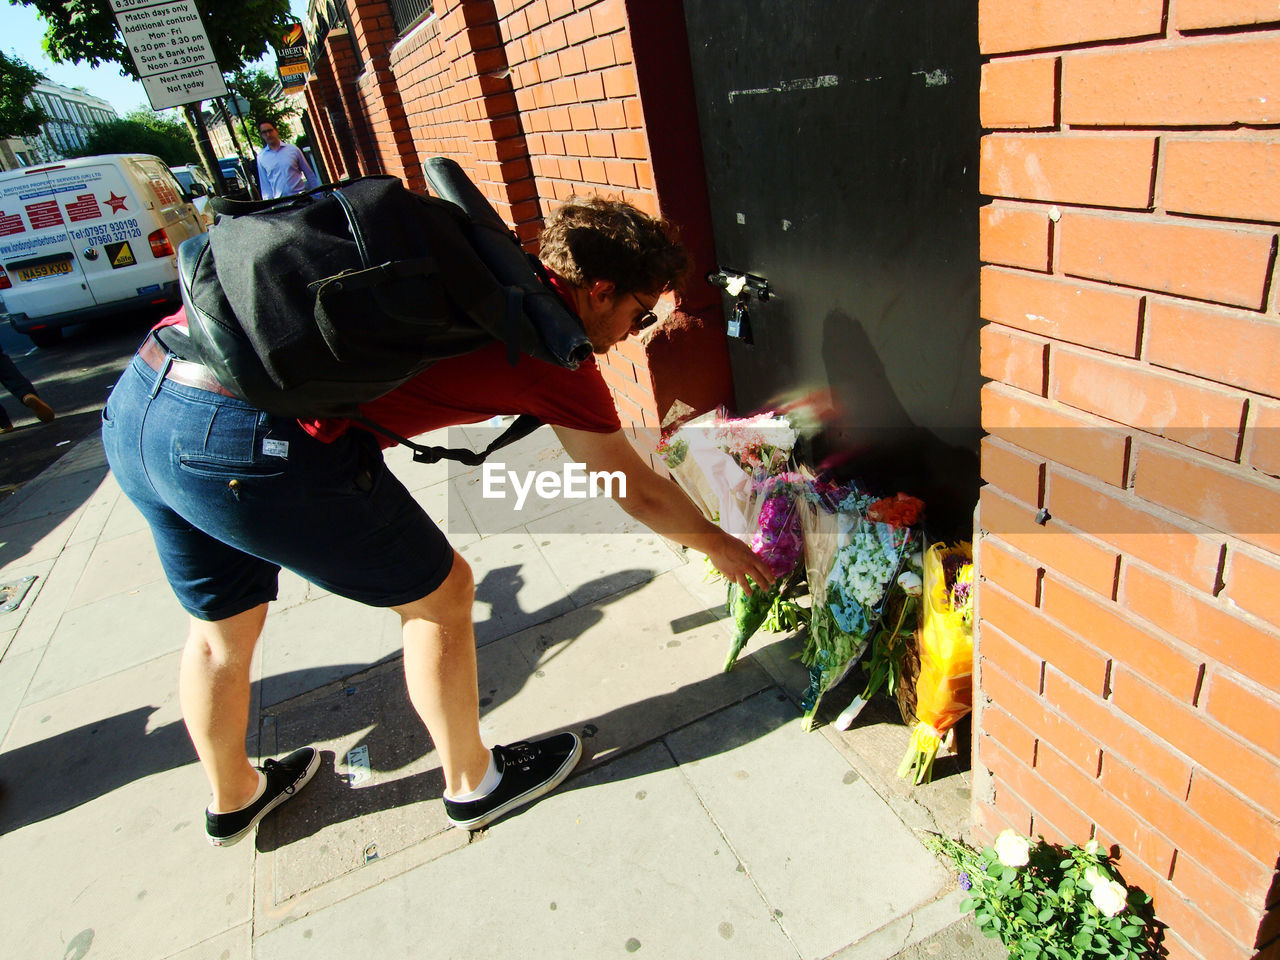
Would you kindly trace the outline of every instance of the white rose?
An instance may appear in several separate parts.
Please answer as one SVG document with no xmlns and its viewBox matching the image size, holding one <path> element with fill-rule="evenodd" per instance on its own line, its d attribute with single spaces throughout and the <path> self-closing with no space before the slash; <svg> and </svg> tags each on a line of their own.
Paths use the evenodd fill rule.
<svg viewBox="0 0 1280 960">
<path fill-rule="evenodd" d="M 997 838 L 995 842 L 995 848 L 998 858 L 1003 865 L 1010 867 L 1018 867 L 1026 865 L 1029 861 L 1030 841 L 1011 829 L 1006 829 Z"/>
<path fill-rule="evenodd" d="M 923 582 L 921 577 L 917 574 L 908 570 L 902 573 L 898 578 L 898 583 L 903 589 L 908 596 L 918 597 L 922 595 L 923 589 Z"/>
<path fill-rule="evenodd" d="M 1125 886 L 1114 880 L 1105 880 L 1099 877 L 1100 882 L 1093 885 L 1090 895 L 1092 901 L 1102 914 L 1109 917 L 1116 916 L 1126 908 L 1127 890 Z"/>
<path fill-rule="evenodd" d="M 1091 856 L 1097 856 L 1100 849 L 1100 843 L 1095 839 L 1090 839 L 1085 846 L 1085 852 Z"/>
</svg>

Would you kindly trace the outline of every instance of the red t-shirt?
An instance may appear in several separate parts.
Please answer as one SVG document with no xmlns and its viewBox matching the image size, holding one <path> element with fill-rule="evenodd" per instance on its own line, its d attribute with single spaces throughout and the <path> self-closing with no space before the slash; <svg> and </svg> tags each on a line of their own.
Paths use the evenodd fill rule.
<svg viewBox="0 0 1280 960">
<path fill-rule="evenodd" d="M 367 419 L 408 438 L 442 427 L 481 422 L 498 415 L 532 414 L 548 424 L 604 434 L 622 429 L 613 401 L 593 355 L 573 371 L 521 354 L 515 367 L 507 363 L 505 345 L 497 341 L 472 353 L 440 361 L 390 393 L 361 407 L 361 412 Z M 344 417 L 299 421 L 303 429 L 323 442 L 333 442 L 352 425 Z M 185 308 L 156 325 L 186 324 Z M 383 447 L 394 446 L 394 441 L 378 437 Z"/>
<path fill-rule="evenodd" d="M 440 361 L 390 393 L 361 407 L 361 413 L 368 419 L 402 436 L 411 437 L 437 428 L 484 421 L 496 415 L 533 414 L 548 424 L 601 433 L 613 432 L 621 428 L 612 397 L 592 356 L 574 371 L 521 354 L 514 368 L 507 363 L 505 344 L 496 341 L 476 352 Z M 336 439 L 351 423 L 343 418 L 299 422 L 309 433 L 326 442 Z M 383 447 L 394 445 L 394 441 L 380 438 Z"/>
</svg>

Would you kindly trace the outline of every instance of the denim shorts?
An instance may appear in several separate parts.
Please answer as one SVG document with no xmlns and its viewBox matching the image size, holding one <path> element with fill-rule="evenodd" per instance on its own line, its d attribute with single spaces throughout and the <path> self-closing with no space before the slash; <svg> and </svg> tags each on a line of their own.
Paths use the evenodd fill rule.
<svg viewBox="0 0 1280 960">
<path fill-rule="evenodd" d="M 103 440 L 108 462 L 121 488 L 147 519 L 167 578 L 184 609 L 201 620 L 222 620 L 276 598 L 279 568 L 285 567 L 333 593 L 374 606 L 386 607 L 413 602 L 433 592 L 448 577 L 454 552 L 443 534 L 385 465 L 375 438 L 355 428 L 330 444 L 312 438 L 294 420 L 272 416 L 239 400 L 164 379 L 136 355 L 113 389 L 103 412 Z"/>
</svg>

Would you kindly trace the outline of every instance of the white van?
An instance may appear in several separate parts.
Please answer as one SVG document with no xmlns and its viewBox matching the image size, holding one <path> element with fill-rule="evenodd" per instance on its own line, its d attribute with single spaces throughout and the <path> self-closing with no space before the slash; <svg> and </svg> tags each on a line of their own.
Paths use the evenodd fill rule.
<svg viewBox="0 0 1280 960">
<path fill-rule="evenodd" d="M 8 319 L 13 328 L 28 335 L 37 346 L 51 346 L 60 339 L 61 328 L 129 310 L 180 304 L 175 253 L 183 241 L 204 231 L 203 223 L 162 160 L 148 155 L 115 155 L 76 159 L 0 173 L 0 320 Z"/>
</svg>

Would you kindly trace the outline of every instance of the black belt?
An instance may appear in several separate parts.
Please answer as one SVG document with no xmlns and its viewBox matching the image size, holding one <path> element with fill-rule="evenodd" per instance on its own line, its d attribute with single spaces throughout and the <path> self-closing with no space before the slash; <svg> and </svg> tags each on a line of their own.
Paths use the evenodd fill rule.
<svg viewBox="0 0 1280 960">
<path fill-rule="evenodd" d="M 208 392 L 235 398 L 236 395 L 222 385 L 208 368 L 200 363 L 173 358 L 166 348 L 161 345 L 154 336 L 148 336 L 137 354 L 147 365 L 168 380 Z"/>
</svg>

